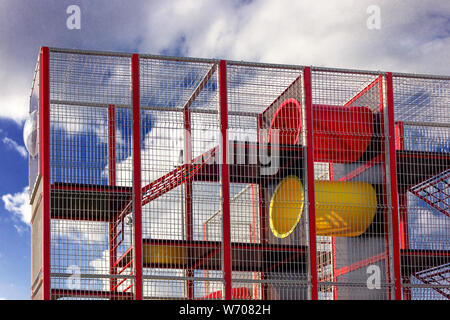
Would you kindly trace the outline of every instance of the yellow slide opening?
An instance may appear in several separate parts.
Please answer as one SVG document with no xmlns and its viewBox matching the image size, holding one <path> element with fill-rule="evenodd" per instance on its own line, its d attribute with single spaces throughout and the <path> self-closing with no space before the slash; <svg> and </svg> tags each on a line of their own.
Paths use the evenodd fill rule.
<svg viewBox="0 0 450 320">
<path fill-rule="evenodd" d="M 377 207 L 377 199 L 376 192 L 371 184 L 362 182 L 316 181 L 315 180 L 316 235 L 327 236 L 340 236 L 345 237 L 358 236 L 365 232 L 372 222 L 375 216 Z M 294 231 L 302 216 L 304 204 L 304 194 L 302 182 L 297 176 L 288 176 L 281 181 L 276 188 L 272 196 L 270 204 L 270 227 L 273 234 L 279 238 L 286 238 Z"/>
</svg>

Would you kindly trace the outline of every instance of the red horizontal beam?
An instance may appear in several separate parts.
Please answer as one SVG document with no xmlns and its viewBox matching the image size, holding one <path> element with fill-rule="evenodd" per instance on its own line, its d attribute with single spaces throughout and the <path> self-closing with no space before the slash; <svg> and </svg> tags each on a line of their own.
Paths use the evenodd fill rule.
<svg viewBox="0 0 450 320">
<path fill-rule="evenodd" d="M 56 299 L 64 297 L 85 297 L 108 298 L 110 299 L 115 298 L 115 300 L 120 299 L 132 300 L 135 296 L 131 293 L 116 293 L 107 291 L 91 290 L 79 290 L 57 289 L 52 289 L 51 292 L 52 296 L 56 298 Z"/>
<path fill-rule="evenodd" d="M 87 192 L 106 193 L 111 194 L 109 193 L 131 194 L 131 187 L 115 186 L 87 185 L 83 185 L 67 183 L 62 184 L 58 183 L 54 183 L 51 187 L 52 190 L 61 190 L 73 192 Z"/>
<path fill-rule="evenodd" d="M 446 257 L 450 258 L 450 251 L 448 250 L 431 250 L 411 249 L 402 249 L 401 252 L 402 257 Z"/>
</svg>

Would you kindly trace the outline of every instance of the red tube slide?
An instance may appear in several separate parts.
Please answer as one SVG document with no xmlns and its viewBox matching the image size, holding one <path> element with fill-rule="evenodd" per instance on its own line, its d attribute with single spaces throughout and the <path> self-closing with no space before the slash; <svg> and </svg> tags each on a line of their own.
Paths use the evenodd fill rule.
<svg viewBox="0 0 450 320">
<path fill-rule="evenodd" d="M 369 108 L 360 106 L 353 106 L 349 107 L 325 105 L 313 105 L 313 131 L 314 161 L 324 162 L 347 163 L 351 163 L 358 160 L 367 149 L 373 136 L 374 128 L 374 119 L 373 114 Z M 277 110 L 273 116 L 268 134 L 268 142 L 273 142 L 274 138 L 274 130 L 278 130 L 280 144 L 299 144 L 299 140 L 301 135 L 302 119 L 301 104 L 295 99 L 291 98 L 284 101 Z"/>
</svg>

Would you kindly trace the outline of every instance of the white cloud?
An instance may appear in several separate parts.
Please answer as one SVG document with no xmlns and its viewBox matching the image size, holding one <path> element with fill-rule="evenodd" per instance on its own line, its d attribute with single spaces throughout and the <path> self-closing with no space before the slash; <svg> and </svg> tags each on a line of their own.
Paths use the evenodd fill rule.
<svg viewBox="0 0 450 320">
<path fill-rule="evenodd" d="M 138 17 L 132 16 L 135 8 L 127 8 L 120 4 L 114 4 L 106 8 L 100 21 L 121 21 L 120 28 L 111 25 L 107 34 L 102 33 L 99 43 L 99 32 L 104 32 L 103 26 L 92 25 L 93 30 L 79 45 L 76 38 L 67 38 L 66 28 L 56 29 L 49 34 L 56 46 L 66 47 L 72 39 L 81 48 L 110 49 L 116 47 L 123 48 L 136 46 L 135 51 L 152 53 L 171 52 L 181 55 L 211 58 L 219 57 L 228 59 L 264 62 L 409 72 L 449 74 L 450 32 L 448 26 L 448 17 L 450 13 L 450 1 L 433 1 L 432 5 L 420 0 L 403 1 L 373 0 L 349 1 L 319 1 L 313 2 L 305 0 L 292 1 L 286 0 L 223 1 L 217 0 L 169 0 L 141 3 L 138 9 Z M 17 41 L 28 54 L 27 64 L 22 63 L 24 54 L 19 56 L 7 45 L 0 52 L 0 60 L 7 66 L 0 71 L 0 81 L 3 85 L 0 89 L 0 118 L 8 118 L 20 123 L 25 119 L 29 106 L 29 89 L 33 74 L 32 66 L 36 58 L 36 48 L 26 41 L 30 36 L 37 45 L 42 44 L 42 35 L 30 34 L 28 28 L 20 31 Z M 379 30 L 367 29 L 368 9 L 372 4 L 380 6 L 381 26 Z M 130 38 L 129 29 L 137 30 Z M 28 22 L 22 26 L 27 26 L 32 22 Z"/>
<path fill-rule="evenodd" d="M 24 187 L 23 191 L 12 194 L 6 194 L 2 196 L 2 200 L 6 209 L 7 210 L 12 213 L 16 216 L 23 222 L 29 225 L 31 220 L 31 206 L 29 203 L 29 196 L 28 187 Z"/>
<path fill-rule="evenodd" d="M 8 137 L 4 137 L 2 140 L 3 143 L 9 148 L 16 151 L 17 152 L 23 157 L 25 158 L 28 156 L 28 152 L 27 151 L 24 147 L 20 145 L 14 140 Z"/>
<path fill-rule="evenodd" d="M 263 0 L 251 2 L 245 5 L 237 5 L 236 2 L 215 0 L 211 1 L 198 1 L 176 0 L 159 5 L 154 4 L 149 8 L 148 31 L 141 46 L 143 50 L 158 50 L 170 48 L 180 48 L 181 54 L 192 56 L 209 57 L 221 57 L 229 59 L 307 65 L 409 72 L 442 73 L 449 73 L 450 69 L 448 63 L 450 48 L 450 37 L 446 17 L 450 12 L 450 3 L 446 1 L 435 1 L 432 6 L 420 1 L 397 2 L 389 1 L 376 1 L 380 8 L 381 26 L 380 30 L 371 30 L 367 28 L 368 6 L 373 5 L 373 1 L 294 1 L 283 0 L 277 1 Z M 168 22 L 170 20 L 170 28 L 163 28 Z"/>
<path fill-rule="evenodd" d="M 13 120 L 18 124 L 22 124 L 28 114 L 30 102 L 30 84 L 33 77 L 33 73 L 25 75 L 26 74 L 20 70 L 20 74 L 12 74 L 4 68 L 0 72 L 0 83 L 4 84 L 0 87 L 0 118 L 4 118 Z M 2 60 L 4 66 L 8 66 L 10 62 Z M 20 66 L 15 66 L 19 69 L 20 69 Z"/>
<path fill-rule="evenodd" d="M 71 241 L 78 242 L 96 243 L 100 243 L 105 241 L 107 236 L 107 225 L 101 222 L 88 221 L 61 220 L 55 219 L 51 221 L 54 229 L 60 231 L 54 233 L 56 237 L 65 238 Z"/>
</svg>

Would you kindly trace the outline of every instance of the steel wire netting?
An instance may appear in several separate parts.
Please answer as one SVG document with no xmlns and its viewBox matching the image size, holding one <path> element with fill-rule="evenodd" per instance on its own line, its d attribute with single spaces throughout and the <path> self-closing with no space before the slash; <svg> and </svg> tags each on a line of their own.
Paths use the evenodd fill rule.
<svg viewBox="0 0 450 320">
<path fill-rule="evenodd" d="M 401 154 L 399 159 L 402 176 L 399 182 L 399 198 L 401 225 L 401 249 L 404 254 L 402 261 L 402 280 L 403 296 L 409 299 L 450 299 L 450 289 L 449 247 L 450 243 L 450 176 L 449 172 L 450 160 L 448 156 L 450 148 L 450 119 L 448 106 L 450 101 L 450 79 L 434 77 L 414 77 L 406 75 L 394 76 L 395 121 L 397 128 L 397 148 Z"/>
<path fill-rule="evenodd" d="M 391 258 L 388 227 L 390 208 L 388 197 L 387 182 L 386 143 L 385 124 L 387 120 L 385 111 L 386 105 L 383 89 L 383 79 L 381 75 L 313 69 L 312 74 L 312 131 L 314 166 L 315 207 L 319 293 L 319 299 L 389 299 L 392 282 L 389 262 Z"/>
<path fill-rule="evenodd" d="M 280 96 L 287 94 L 291 96 L 302 97 L 301 82 L 301 68 L 254 65 L 235 62 L 228 64 L 227 71 L 229 164 L 231 185 L 230 208 L 232 224 L 232 239 L 235 243 L 232 249 L 235 253 L 232 262 L 236 269 L 233 273 L 232 285 L 236 292 L 245 292 L 248 298 L 255 299 L 307 299 L 307 290 L 306 243 L 303 236 L 289 239 L 279 239 L 273 229 L 271 215 L 272 210 L 283 210 L 286 205 L 283 201 L 274 203 L 272 196 L 277 185 L 283 176 L 301 174 L 300 151 L 281 144 L 282 136 L 289 133 L 278 128 L 271 128 L 272 117 L 281 103 Z M 304 221 L 297 228 L 304 228 Z"/>
<path fill-rule="evenodd" d="M 129 58 L 123 57 L 53 52 L 50 56 L 50 167 L 51 199 L 51 283 L 53 298 L 128 298 L 133 294 L 134 278 L 134 265 L 116 266 L 117 260 L 131 244 L 131 230 L 124 220 L 128 217 L 120 212 L 121 208 L 130 199 L 132 182 L 131 167 L 127 160 L 130 156 L 131 121 L 129 107 L 131 105 L 130 84 L 131 71 Z"/>
<path fill-rule="evenodd" d="M 33 206 L 32 231 L 32 268 L 33 298 L 44 298 L 46 274 L 42 265 L 50 261 L 50 298 L 55 299 L 266 299 L 449 299 L 449 216 L 450 199 L 449 104 L 449 78 L 403 75 L 385 73 L 171 57 L 49 49 L 49 136 L 40 141 L 37 133 L 38 150 L 49 150 L 50 173 L 45 176 L 39 163 L 42 153 L 30 158 L 30 193 Z M 44 110 L 45 92 L 35 80 L 31 97 L 30 112 Z M 47 199 L 50 207 L 48 222 L 43 207 Z M 43 231 L 49 229 L 49 253 Z M 36 73 L 45 77 L 40 60 Z M 39 126 L 44 115 L 37 114 Z M 49 192 L 42 187 L 47 180 Z"/>
<path fill-rule="evenodd" d="M 142 144 L 141 149 L 143 189 L 150 185 L 156 186 L 144 194 L 143 218 L 144 264 L 145 271 L 144 278 L 145 296 L 151 298 L 206 299 L 207 288 L 216 287 L 220 290 L 222 286 L 220 255 L 220 237 L 214 241 L 204 238 L 203 225 L 220 207 L 220 182 L 215 175 L 199 177 L 205 169 L 214 162 L 214 150 L 218 144 L 218 109 L 216 64 L 203 62 L 162 60 L 144 57 L 140 59 L 141 81 L 141 98 Z M 209 276 L 206 270 L 211 270 Z"/>
</svg>

